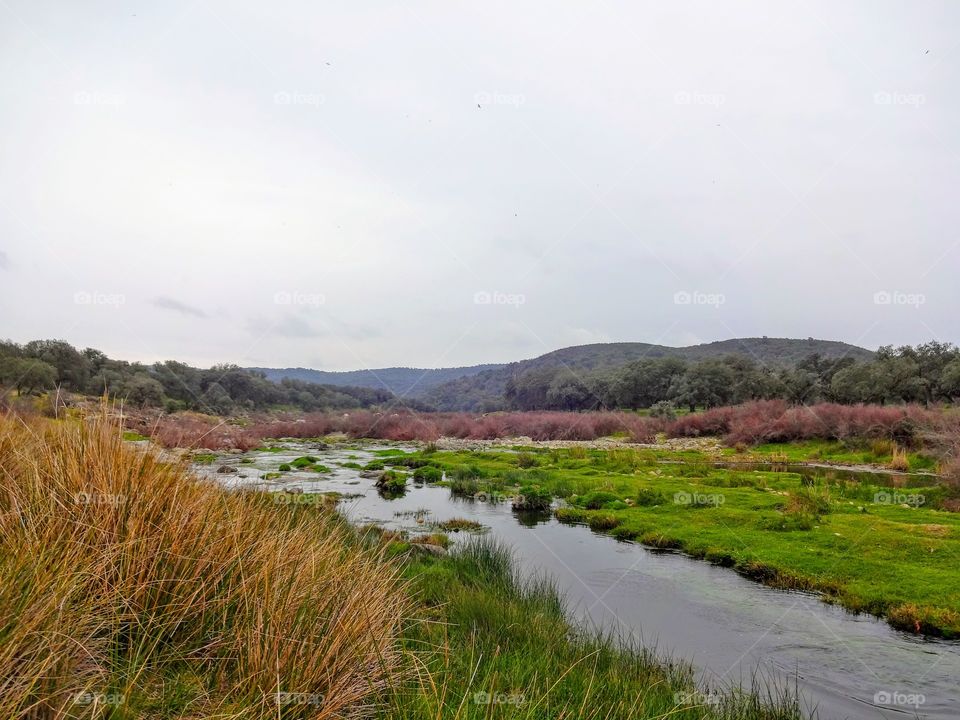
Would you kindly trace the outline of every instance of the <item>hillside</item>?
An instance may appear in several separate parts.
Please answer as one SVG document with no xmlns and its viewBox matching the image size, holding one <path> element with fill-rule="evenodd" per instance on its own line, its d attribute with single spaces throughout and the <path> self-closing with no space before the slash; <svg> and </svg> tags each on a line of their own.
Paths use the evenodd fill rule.
<svg viewBox="0 0 960 720">
<path fill-rule="evenodd" d="M 435 386 L 419 396 L 424 401 L 443 410 L 493 408 L 503 396 L 508 380 L 529 370 L 558 367 L 587 371 L 614 369 L 636 360 L 674 357 L 690 362 L 733 355 L 743 355 L 762 365 L 792 365 L 814 354 L 830 359 L 846 357 L 861 361 L 873 359 L 873 351 L 843 342 L 813 339 L 767 338 L 732 339 L 684 347 L 674 347 L 636 342 L 592 344 L 563 348 L 532 359 L 516 362 Z"/>
<path fill-rule="evenodd" d="M 859 360 L 869 360 L 875 355 L 872 351 L 842 342 L 811 339 L 765 338 L 736 338 L 685 347 L 674 347 L 635 342 L 591 344 L 560 349 L 529 360 L 521 361 L 504 367 L 519 366 L 521 370 L 560 365 L 566 365 L 574 369 L 601 369 L 617 367 L 626 363 L 643 358 L 675 357 L 688 361 L 731 355 L 744 355 L 762 364 L 794 364 L 815 353 L 827 358 L 850 357 Z"/>
<path fill-rule="evenodd" d="M 388 390 L 399 396 L 420 399 L 440 409 L 479 409 L 496 407 L 501 401 L 509 379 L 528 370 L 559 367 L 585 371 L 615 369 L 638 359 L 674 357 L 693 362 L 708 358 L 741 355 L 766 365 L 792 365 L 815 353 L 829 359 L 847 357 L 862 361 L 873 358 L 873 351 L 842 342 L 812 339 L 766 338 L 738 338 L 684 347 L 674 347 L 637 342 L 591 344 L 563 348 L 534 358 L 503 365 L 492 364 L 450 368 L 426 369 L 397 367 L 339 372 L 323 371 L 304 368 L 249 368 L 263 373 L 274 382 L 287 378 L 333 386 L 365 387 Z"/>
<path fill-rule="evenodd" d="M 471 377 L 483 372 L 493 370 L 504 366 L 495 364 L 475 365 L 477 366 L 431 369 L 396 367 L 338 372 L 317 370 L 306 368 L 247 368 L 251 370 L 261 372 L 271 381 L 278 382 L 286 378 L 337 387 L 365 387 L 386 390 L 400 397 L 420 397 L 432 388 L 457 379 Z"/>
</svg>

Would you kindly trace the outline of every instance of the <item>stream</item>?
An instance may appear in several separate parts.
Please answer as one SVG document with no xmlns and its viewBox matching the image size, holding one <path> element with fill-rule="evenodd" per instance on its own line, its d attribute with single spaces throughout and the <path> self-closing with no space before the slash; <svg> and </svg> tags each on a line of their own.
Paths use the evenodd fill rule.
<svg viewBox="0 0 960 720">
<path fill-rule="evenodd" d="M 410 484 L 407 494 L 391 500 L 378 495 L 374 479 L 362 477 L 360 471 L 337 466 L 342 462 L 366 463 L 376 458 L 374 450 L 403 444 L 340 446 L 320 450 L 314 441 L 279 443 L 290 451 L 225 455 L 212 465 L 195 465 L 195 470 L 230 487 L 251 486 L 272 490 L 299 488 L 305 493 L 337 491 L 345 496 L 338 505 L 350 521 L 424 533 L 424 512 L 433 523 L 461 516 L 484 524 L 492 537 L 511 546 L 523 572 L 549 574 L 565 596 L 573 621 L 639 640 L 662 656 L 692 662 L 706 687 L 761 684 L 798 691 L 806 712 L 823 720 L 955 720 L 960 714 L 960 644 L 898 632 L 881 620 L 824 603 L 814 594 L 770 589 L 726 569 L 673 552 L 656 551 L 591 531 L 587 527 L 561 524 L 548 514 L 531 517 L 512 512 L 509 502 L 496 504 L 454 497 L 446 487 Z M 332 473 L 290 472 L 266 482 L 263 475 L 304 454 L 314 454 Z M 237 469 L 235 473 L 217 473 L 223 463 Z M 470 536 L 465 533 L 451 533 L 454 542 Z"/>
</svg>

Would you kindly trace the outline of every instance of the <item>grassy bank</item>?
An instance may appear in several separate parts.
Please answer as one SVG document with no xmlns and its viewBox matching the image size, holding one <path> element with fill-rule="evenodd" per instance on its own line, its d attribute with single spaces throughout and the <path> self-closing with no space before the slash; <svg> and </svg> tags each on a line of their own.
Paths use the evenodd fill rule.
<svg viewBox="0 0 960 720">
<path fill-rule="evenodd" d="M 183 468 L 124 444 L 120 428 L 103 421 L 36 421 L 26 424 L 12 416 L 0 416 L 0 717 L 37 720 L 49 718 L 215 718 L 236 720 L 378 716 L 384 718 L 677 718 L 681 720 L 791 720 L 800 716 L 792 702 L 740 693 L 702 693 L 694 687 L 690 670 L 605 639 L 579 634 L 565 620 L 562 604 L 549 582 L 521 580 L 504 550 L 488 543 L 470 545 L 450 557 L 421 556 L 382 533 L 357 534 L 325 503 L 279 503 L 269 494 L 226 490 L 194 478 Z"/>
<path fill-rule="evenodd" d="M 396 568 L 362 546 L 335 514 L 312 507 L 276 506 L 270 497 L 254 493 L 228 493 L 193 479 L 186 471 L 125 447 L 118 428 L 102 422 L 38 422 L 28 426 L 8 416 L 0 417 L 0 718 L 256 718 L 283 717 L 338 717 L 395 684 L 402 664 L 396 637 L 414 605 Z"/>
<path fill-rule="evenodd" d="M 510 452 L 423 452 L 401 461 L 414 465 L 426 463 L 442 468 L 453 491 L 468 495 L 483 492 L 485 498 L 509 500 L 511 496 L 558 497 L 567 501 L 554 512 L 561 521 L 588 524 L 593 529 L 660 548 L 682 550 L 776 587 L 813 590 L 851 610 L 872 613 L 907 631 L 952 637 L 960 636 L 960 568 L 960 515 L 936 509 L 950 502 L 953 493 L 931 477 L 913 477 L 902 487 L 885 486 L 882 476 L 845 477 L 824 469 L 816 478 L 785 472 L 713 467 L 695 452 L 569 449 Z"/>
<path fill-rule="evenodd" d="M 611 638 L 579 633 L 569 626 L 557 591 L 546 579 L 522 579 L 507 550 L 486 540 L 474 540 L 446 558 L 424 557 L 412 561 L 405 569 L 431 622 L 416 625 L 406 639 L 407 648 L 419 654 L 419 680 L 397 689 L 382 717 L 421 720 L 437 718 L 581 718 L 585 720 L 643 718 L 675 718 L 679 720 L 746 719 L 788 720 L 802 717 L 796 702 L 783 693 L 771 693 L 761 698 L 753 694 L 694 688 L 692 670 L 683 664 L 665 662 L 638 648 L 624 647 Z"/>
</svg>

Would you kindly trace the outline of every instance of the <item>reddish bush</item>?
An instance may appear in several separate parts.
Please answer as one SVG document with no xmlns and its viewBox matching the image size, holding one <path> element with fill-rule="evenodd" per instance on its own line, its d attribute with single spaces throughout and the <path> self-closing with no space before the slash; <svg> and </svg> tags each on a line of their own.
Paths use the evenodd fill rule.
<svg viewBox="0 0 960 720">
<path fill-rule="evenodd" d="M 257 447 L 264 438 L 293 437 L 298 438 L 319 437 L 339 431 L 353 438 L 372 438 L 399 441 L 415 440 L 432 441 L 442 437 L 485 439 L 528 437 L 534 440 L 590 440 L 624 433 L 633 442 L 651 443 L 659 431 L 674 437 L 720 436 L 730 445 L 815 439 L 886 438 L 906 447 L 924 436 L 942 446 L 960 436 L 960 417 L 917 406 L 838 405 L 829 403 L 791 408 L 780 400 L 754 402 L 691 414 L 671 422 L 624 412 L 507 412 L 478 415 L 466 413 L 419 413 L 406 409 L 382 412 L 363 410 L 339 413 L 315 413 L 298 417 L 258 417 L 245 426 L 209 416 L 187 413 L 157 417 L 136 416 L 126 418 L 126 427 L 149 436 L 166 447 L 189 447 L 213 449 Z"/>
<path fill-rule="evenodd" d="M 831 440 L 842 440 L 850 438 L 886 438 L 907 446 L 915 444 L 920 433 L 941 429 L 948 421 L 941 411 L 928 409 L 915 405 L 898 406 L 818 404 L 810 406 L 788 407 L 783 401 L 772 400 L 747 403 L 739 406 L 718 408 L 686 416 L 673 422 L 667 431 L 675 437 L 693 437 L 703 435 L 722 436 L 728 444 L 796 441 L 820 438 Z"/>
</svg>

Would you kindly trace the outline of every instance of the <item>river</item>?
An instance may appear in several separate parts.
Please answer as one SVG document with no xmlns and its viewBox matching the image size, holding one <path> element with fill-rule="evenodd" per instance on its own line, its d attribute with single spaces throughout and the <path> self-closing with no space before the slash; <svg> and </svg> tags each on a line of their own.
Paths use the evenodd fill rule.
<svg viewBox="0 0 960 720">
<path fill-rule="evenodd" d="M 705 686 L 764 684 L 798 690 L 806 711 L 822 720 L 903 720 L 916 717 L 928 720 L 960 719 L 960 643 L 920 637 L 898 631 L 872 616 L 851 614 L 842 608 L 825 604 L 816 595 L 767 588 L 726 569 L 673 552 L 654 551 L 638 544 L 622 542 L 580 526 L 563 525 L 548 515 L 532 517 L 515 514 L 508 503 L 495 504 L 454 497 L 445 487 L 412 484 L 404 496 L 388 500 L 378 494 L 372 478 L 363 478 L 358 470 L 338 467 L 339 461 L 365 463 L 375 458 L 376 445 L 338 446 L 319 451 L 315 442 L 288 442 L 289 452 L 255 452 L 224 457 L 214 466 L 196 466 L 197 470 L 231 486 L 252 485 L 274 490 L 294 487 L 307 492 L 339 492 L 346 495 L 339 507 L 351 521 L 422 532 L 416 513 L 434 522 L 461 516 L 482 523 L 493 537 L 511 546 L 524 573 L 548 573 L 565 595 L 573 621 L 619 632 L 656 648 L 658 654 L 693 663 Z M 292 472 L 266 483 L 262 475 L 304 454 L 314 454 L 332 473 Z M 238 469 L 234 474 L 215 473 L 221 463 Z M 450 536 L 457 540 L 467 536 L 462 533 Z M 241 465 L 242 456 L 254 462 Z"/>
</svg>

